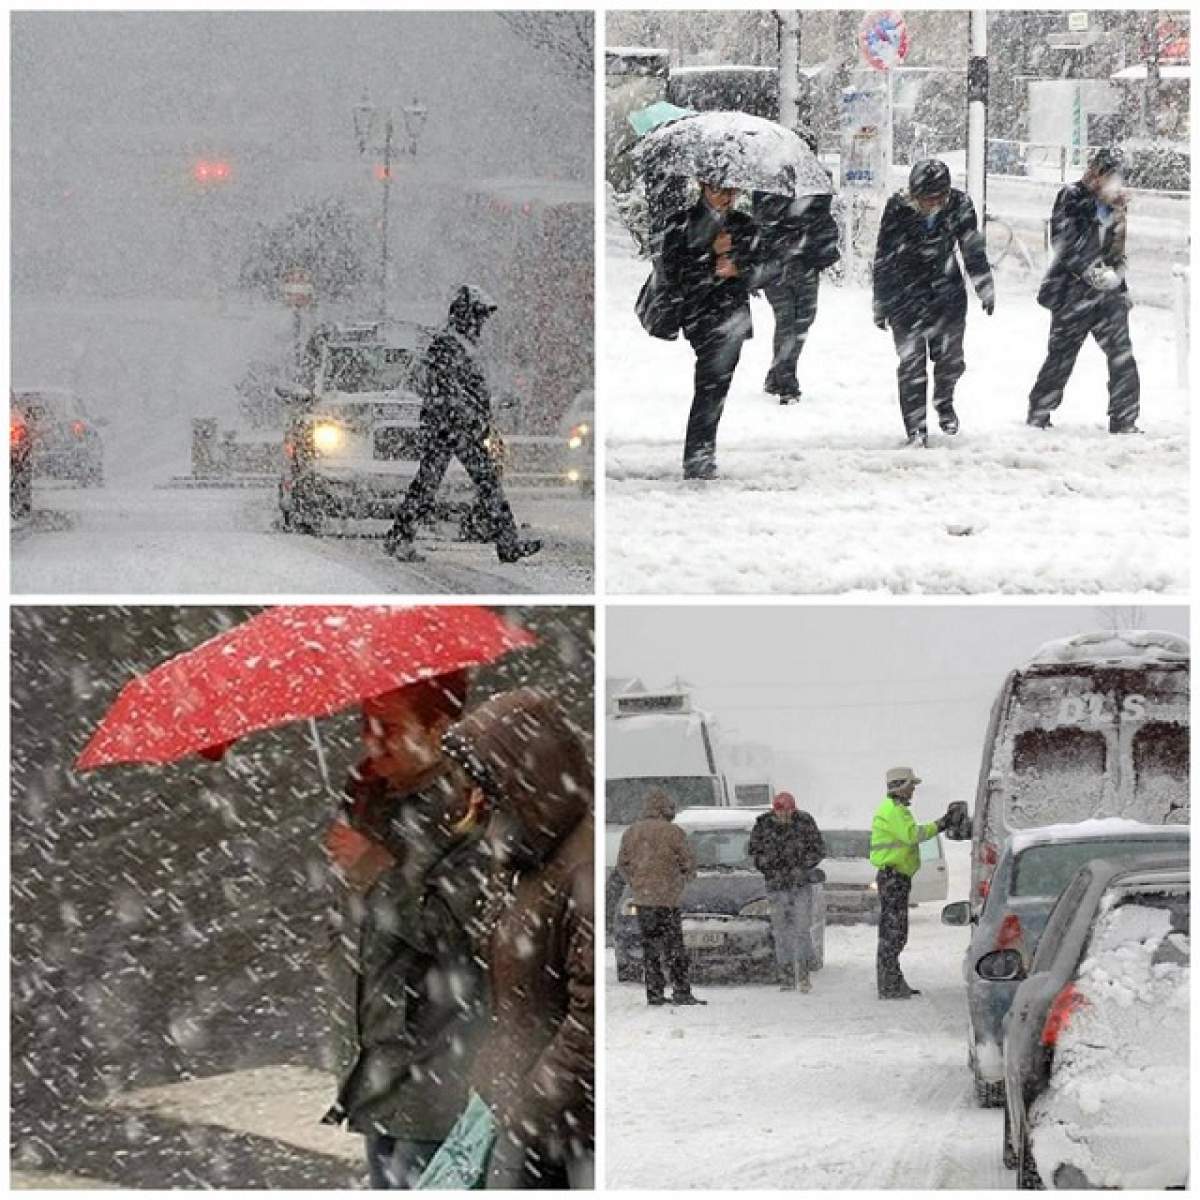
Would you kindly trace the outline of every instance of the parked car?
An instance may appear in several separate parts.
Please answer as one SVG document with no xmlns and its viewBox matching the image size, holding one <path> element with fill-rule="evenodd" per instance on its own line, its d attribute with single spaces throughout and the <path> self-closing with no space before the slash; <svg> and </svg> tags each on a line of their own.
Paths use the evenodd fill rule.
<svg viewBox="0 0 1200 1200">
<path fill-rule="evenodd" d="M 880 911 L 875 869 L 869 861 L 870 830 L 821 829 L 828 854 L 820 865 L 826 876 L 825 884 L 826 918 L 830 924 L 878 923 Z"/>
<path fill-rule="evenodd" d="M 1054 907 L 1028 971 L 1011 951 L 1006 973 L 1021 981 L 1012 1003 L 1004 1041 L 1006 1162 L 1017 1167 L 1019 1189 L 1184 1188 L 1189 1184 L 1189 1077 L 1190 869 L 1186 857 L 1149 855 L 1121 863 L 1095 859 L 1077 872 Z"/>
<path fill-rule="evenodd" d="M 694 978 L 731 981 L 776 980 L 776 969 L 772 931 L 764 877 L 754 867 L 746 846 L 755 821 L 765 808 L 695 807 L 679 812 L 675 821 L 685 830 L 697 860 L 698 876 L 686 887 L 682 901 L 684 938 Z M 635 905 L 627 888 L 622 898 L 613 928 L 618 980 L 631 981 L 642 976 L 642 952 Z M 825 900 L 823 885 L 817 885 L 811 932 L 817 960 L 815 970 L 824 966 Z"/>
<path fill-rule="evenodd" d="M 99 427 L 101 422 L 90 414 L 83 400 L 72 389 L 51 387 L 21 387 L 13 390 L 12 405 L 21 409 L 30 437 L 33 475 L 37 477 L 72 480 L 86 487 L 102 486 L 104 478 L 104 446 Z"/>
<path fill-rule="evenodd" d="M 10 520 L 15 521 L 27 519 L 32 510 L 32 488 L 33 466 L 30 426 L 23 408 L 14 393 L 10 402 Z"/>
<path fill-rule="evenodd" d="M 943 924 L 975 927 L 962 964 L 968 1003 L 968 1061 L 973 1077 L 976 1102 L 985 1107 L 998 1107 L 1004 1103 L 1003 1033 L 1005 1020 L 1018 985 L 1011 972 L 1017 955 L 1027 971 L 1053 906 L 1080 866 L 1097 857 L 1116 864 L 1149 853 L 1163 852 L 1187 857 L 1189 845 L 1188 827 L 1154 826 L 1118 819 L 1101 820 L 1032 830 L 1013 835 L 1004 844 L 982 912 L 973 911 L 970 901 L 955 902 L 942 909 Z"/>
<path fill-rule="evenodd" d="M 1186 636 L 1152 630 L 1084 633 L 1043 645 L 1027 663 L 1009 673 L 994 704 L 985 738 L 973 816 L 971 901 L 980 908 L 1005 838 L 1016 831 L 1105 817 L 1123 817 L 1151 824 L 1188 824 L 1190 819 L 1189 770 L 1190 719 L 1189 714 L 1190 646 Z"/>
<path fill-rule="evenodd" d="M 284 434 L 282 473 L 277 497 L 282 528 L 317 535 L 329 519 L 392 519 L 418 468 L 422 447 L 420 416 L 422 401 L 416 389 L 421 352 L 429 331 L 413 322 L 396 322 L 386 325 L 334 327 L 309 344 L 312 389 L 280 389 L 295 405 Z M 441 491 L 438 519 L 458 519 L 462 538 L 489 541 L 489 530 L 467 473 L 456 460 L 447 471 Z M 489 439 L 489 450 L 502 466 L 504 454 L 503 441 L 496 434 Z"/>
<path fill-rule="evenodd" d="M 567 482 L 578 487 L 584 495 L 591 495 L 594 489 L 594 393 L 591 389 L 578 393 L 561 421 L 560 432 L 565 441 L 566 455 L 564 474 Z"/>
</svg>

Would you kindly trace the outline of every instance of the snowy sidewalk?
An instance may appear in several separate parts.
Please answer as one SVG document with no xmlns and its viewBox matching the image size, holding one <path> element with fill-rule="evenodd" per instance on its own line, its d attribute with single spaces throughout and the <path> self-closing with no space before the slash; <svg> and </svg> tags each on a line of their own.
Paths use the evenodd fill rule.
<svg viewBox="0 0 1200 1200">
<path fill-rule="evenodd" d="M 872 326 L 867 292 L 822 284 L 819 314 L 799 364 L 804 400 L 785 408 L 759 390 L 769 364 L 773 319 L 766 301 L 753 301 L 755 337 L 746 344 L 721 425 L 717 451 L 722 479 L 708 484 L 682 482 L 679 460 L 691 393 L 693 357 L 686 343 L 653 341 L 638 326 L 632 305 L 648 268 L 609 230 L 607 321 L 604 328 L 608 588 L 613 593 L 1139 593 L 1179 593 L 1188 587 L 1188 402 L 1176 382 L 1171 313 L 1142 307 L 1132 310 L 1132 338 L 1142 378 L 1142 437 L 1115 438 L 1107 434 L 1105 360 L 1095 344 L 1086 344 L 1052 432 L 1025 427 L 1026 397 L 1044 353 L 1050 316 L 1028 295 L 1002 283 L 995 316 L 987 318 L 972 299 L 966 341 L 967 371 L 956 393 L 963 432 L 953 440 L 934 433 L 929 451 L 905 450 L 896 392 L 893 338 Z"/>
</svg>

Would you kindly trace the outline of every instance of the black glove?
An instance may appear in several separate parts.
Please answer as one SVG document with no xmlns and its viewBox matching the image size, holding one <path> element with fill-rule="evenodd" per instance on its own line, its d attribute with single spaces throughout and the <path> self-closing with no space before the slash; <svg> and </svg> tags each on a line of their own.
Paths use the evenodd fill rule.
<svg viewBox="0 0 1200 1200">
<path fill-rule="evenodd" d="M 944 832 L 950 823 L 950 817 L 948 812 L 935 821 L 935 827 L 939 833 Z"/>
<path fill-rule="evenodd" d="M 995 299 L 993 297 L 982 301 L 983 312 L 989 316 L 993 315 L 995 308 Z"/>
<path fill-rule="evenodd" d="M 881 330 L 886 330 L 887 326 L 887 318 L 882 314 L 876 314 L 874 317 L 874 323 L 877 328 Z"/>
</svg>

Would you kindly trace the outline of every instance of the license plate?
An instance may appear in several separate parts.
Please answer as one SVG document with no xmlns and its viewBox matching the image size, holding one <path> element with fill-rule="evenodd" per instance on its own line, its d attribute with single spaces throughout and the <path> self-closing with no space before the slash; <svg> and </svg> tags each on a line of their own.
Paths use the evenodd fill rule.
<svg viewBox="0 0 1200 1200">
<path fill-rule="evenodd" d="M 685 944 L 694 947 L 715 947 L 724 945 L 724 935 L 719 932 L 694 932 L 685 934 Z"/>
</svg>

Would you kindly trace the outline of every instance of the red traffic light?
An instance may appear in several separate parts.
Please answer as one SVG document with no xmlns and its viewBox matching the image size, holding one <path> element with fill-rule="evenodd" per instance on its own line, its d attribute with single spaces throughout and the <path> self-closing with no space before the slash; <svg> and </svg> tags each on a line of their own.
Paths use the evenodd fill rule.
<svg viewBox="0 0 1200 1200">
<path fill-rule="evenodd" d="M 391 177 L 391 172 L 390 168 L 381 164 L 377 164 L 374 168 L 374 176 L 377 181 L 383 182 Z"/>
<path fill-rule="evenodd" d="M 231 165 L 225 160 L 207 160 L 203 159 L 198 161 L 193 165 L 192 172 L 193 179 L 198 183 L 205 184 L 227 182 L 231 177 Z"/>
</svg>

